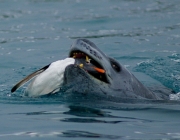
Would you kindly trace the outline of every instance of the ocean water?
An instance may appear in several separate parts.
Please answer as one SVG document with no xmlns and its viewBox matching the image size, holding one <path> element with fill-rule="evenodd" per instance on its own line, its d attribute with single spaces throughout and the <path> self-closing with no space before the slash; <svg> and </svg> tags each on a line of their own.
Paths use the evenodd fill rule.
<svg viewBox="0 0 180 140">
<path fill-rule="evenodd" d="M 83 97 L 60 96 L 60 95 L 46 97 L 32 98 L 23 96 L 23 92 L 26 86 L 21 87 L 14 95 L 10 93 L 11 87 L 25 76 L 38 69 L 54 61 L 66 58 L 71 45 L 76 38 L 86 38 L 92 41 L 104 52 L 108 55 L 116 59 L 130 70 L 143 84 L 160 92 L 167 87 L 179 95 L 180 91 L 180 0 L 153 0 L 149 1 L 145 0 L 80 0 L 0 0 L 0 74 L 0 139 L 16 140 L 25 139 L 99 139 L 125 139 L 129 140 L 138 139 L 152 139 L 173 140 L 180 139 L 180 100 L 178 95 L 170 101 L 119 100 L 107 100 Z"/>
</svg>

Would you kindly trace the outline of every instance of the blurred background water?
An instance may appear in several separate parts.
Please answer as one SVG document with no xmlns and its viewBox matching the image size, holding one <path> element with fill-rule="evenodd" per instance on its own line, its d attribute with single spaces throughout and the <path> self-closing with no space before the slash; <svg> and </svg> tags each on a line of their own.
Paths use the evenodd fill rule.
<svg viewBox="0 0 180 140">
<path fill-rule="evenodd" d="M 87 38 L 94 42 L 100 49 L 108 55 L 116 59 L 131 71 L 147 86 L 156 87 L 164 86 L 171 89 L 176 93 L 180 92 L 180 15 L 180 0 L 175 0 L 171 1 L 167 0 L 153 0 L 149 1 L 145 0 L 90 0 L 92 1 L 84 0 L 0 0 L 0 83 L 0 139 L 48 139 L 52 138 L 57 139 L 69 139 L 73 138 L 80 139 L 132 139 L 180 139 L 180 109 L 179 101 L 175 102 L 167 101 L 158 102 L 128 101 L 115 102 L 111 101 L 95 101 L 92 99 L 67 99 L 58 97 L 30 98 L 21 96 L 23 91 L 24 86 L 14 95 L 10 94 L 11 87 L 26 75 L 48 64 L 53 61 L 66 58 L 71 45 L 76 38 Z"/>
</svg>

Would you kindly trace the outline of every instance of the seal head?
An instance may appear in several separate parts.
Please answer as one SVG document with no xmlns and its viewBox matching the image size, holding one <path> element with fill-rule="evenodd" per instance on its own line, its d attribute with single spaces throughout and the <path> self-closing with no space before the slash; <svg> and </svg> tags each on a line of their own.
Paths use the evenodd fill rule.
<svg viewBox="0 0 180 140">
<path fill-rule="evenodd" d="M 94 43 L 86 39 L 77 39 L 71 47 L 71 49 L 69 53 L 69 57 L 73 57 L 75 60 L 75 65 L 70 65 L 66 67 L 64 77 L 64 86 L 69 85 L 73 86 L 72 87 L 67 89 L 70 90 L 78 92 L 83 92 L 90 93 L 94 92 L 104 94 L 111 96 L 125 98 L 140 98 L 157 99 L 161 99 L 161 98 L 157 96 L 152 92 L 145 87 L 141 82 L 123 66 L 119 63 L 119 62 L 103 53 Z"/>
</svg>

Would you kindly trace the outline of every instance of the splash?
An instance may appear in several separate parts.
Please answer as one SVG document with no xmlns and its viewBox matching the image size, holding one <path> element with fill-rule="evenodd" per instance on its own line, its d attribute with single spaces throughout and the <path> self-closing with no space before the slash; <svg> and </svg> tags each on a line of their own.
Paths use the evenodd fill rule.
<svg viewBox="0 0 180 140">
<path fill-rule="evenodd" d="M 180 70 L 179 72 L 180 66 L 180 54 L 174 53 L 170 56 L 164 57 L 156 57 L 152 60 L 149 60 L 138 63 L 136 67 L 134 69 L 135 71 L 142 72 L 159 81 L 165 86 L 171 89 L 175 92 L 177 93 L 180 92 Z"/>
<path fill-rule="evenodd" d="M 176 93 L 178 94 L 170 94 L 169 98 L 170 96 L 170 100 L 175 100 L 180 101 L 180 92 Z"/>
</svg>

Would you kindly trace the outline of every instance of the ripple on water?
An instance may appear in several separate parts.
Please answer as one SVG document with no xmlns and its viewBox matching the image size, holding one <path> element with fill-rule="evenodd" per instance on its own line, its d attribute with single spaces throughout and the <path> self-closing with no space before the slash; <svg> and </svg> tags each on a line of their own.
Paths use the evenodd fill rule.
<svg viewBox="0 0 180 140">
<path fill-rule="evenodd" d="M 69 139 L 74 138 L 83 140 L 88 138 L 99 139 L 145 139 L 149 138 L 153 139 L 178 139 L 180 136 L 179 129 L 180 103 L 173 101 L 155 101 L 102 98 L 91 96 L 89 98 L 69 95 L 64 96 L 58 95 L 35 98 L 30 98 L 22 95 L 26 84 L 15 93 L 11 95 L 10 91 L 14 84 L 30 73 L 51 62 L 67 56 L 67 52 L 74 39 L 81 37 L 89 38 L 102 49 L 102 51 L 119 60 L 130 67 L 141 61 L 144 61 L 136 66 L 136 70 L 151 76 L 158 80 L 168 87 L 173 89 L 178 93 L 180 88 L 179 84 L 180 76 L 179 69 L 180 57 L 179 52 L 180 6 L 180 0 L 154 0 L 150 1 L 144 0 L 103 0 L 99 1 L 81 0 L 1 0 L 0 9 L 0 69 L 1 73 L 0 86 L 0 114 L 1 118 L 0 139 L 27 139 L 32 137 L 36 139 L 49 139 L 53 138 L 60 139 Z M 147 80 L 141 75 L 138 79 Z"/>
<path fill-rule="evenodd" d="M 70 137 L 75 138 L 98 138 L 113 139 L 124 138 L 121 136 L 112 135 L 102 134 L 96 133 L 85 131 L 69 130 L 65 131 L 57 131 L 44 133 L 40 132 L 20 132 L 9 134 L 0 134 L 0 137 L 4 137 L 11 136 L 23 136 L 38 137 L 65 137 L 72 138 Z"/>
<path fill-rule="evenodd" d="M 179 71 L 180 67 L 179 62 L 180 58 L 180 54 L 174 53 L 170 56 L 164 57 L 156 57 L 153 59 L 145 61 L 142 62 L 137 65 L 134 70 L 145 73 L 146 74 L 150 76 L 159 81 L 167 87 L 174 90 L 175 92 L 179 92 L 180 90 L 180 73 Z"/>
</svg>

